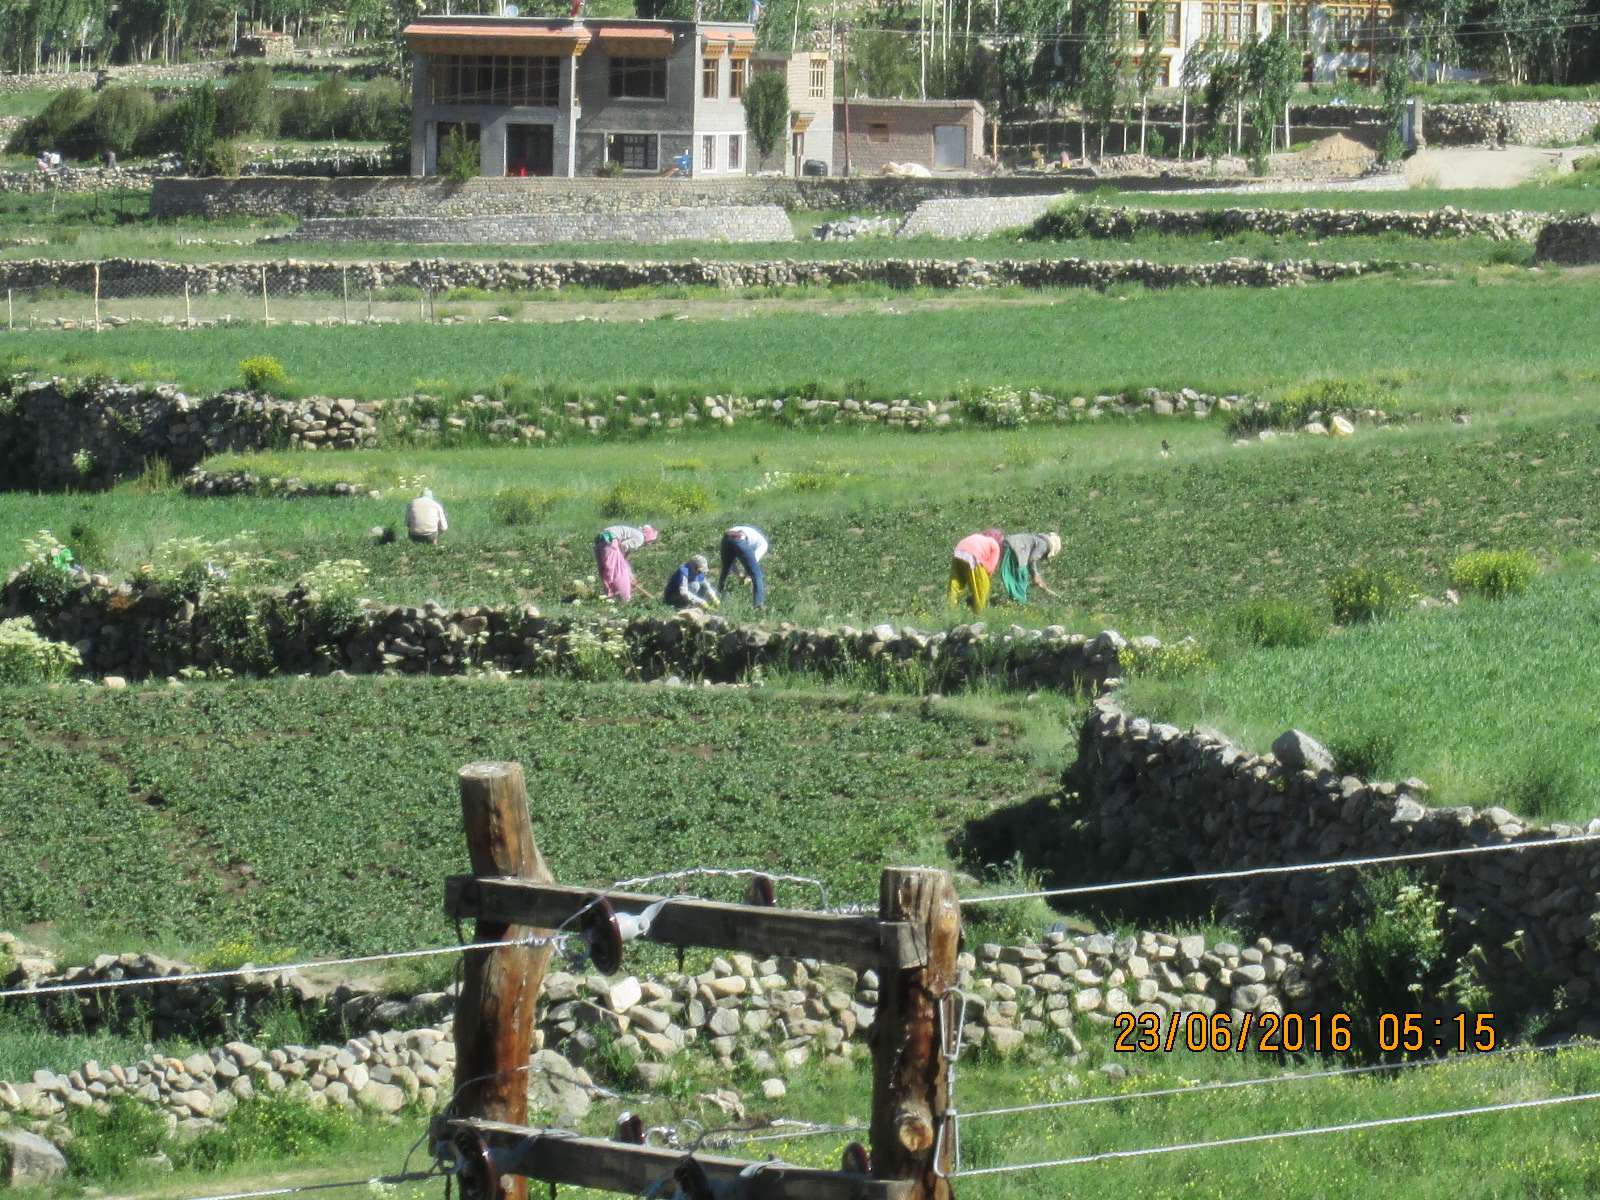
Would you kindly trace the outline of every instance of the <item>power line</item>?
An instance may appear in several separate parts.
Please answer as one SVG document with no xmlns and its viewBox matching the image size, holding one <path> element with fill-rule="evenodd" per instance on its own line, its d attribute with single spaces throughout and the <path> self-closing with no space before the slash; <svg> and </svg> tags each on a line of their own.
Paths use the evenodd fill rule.
<svg viewBox="0 0 1600 1200">
<path fill-rule="evenodd" d="M 1580 1048 L 1599 1049 L 1595 1042 L 1585 1040 L 1510 1048 L 1428 1059 L 1299 1073 L 1119 1094 L 1082 1097 L 1067 1100 L 962 1113 L 959 1118 L 963 1121 L 984 1117 L 1026 1113 L 1124 1101 L 1202 1093 L 1257 1086 L 1480 1062 L 1488 1058 L 1509 1055 Z"/>
<path fill-rule="evenodd" d="M 1389 1127 L 1453 1118 L 1498 1113 L 1600 1099 L 1600 1091 L 1409 1116 L 1377 1119 L 1346 1124 L 1250 1135 L 1199 1142 L 1097 1153 L 1055 1160 L 966 1169 L 952 1172 L 951 1178 L 988 1175 L 1084 1164 L 1109 1160 L 1145 1157 L 1171 1153 Z"/>
<path fill-rule="evenodd" d="M 1551 847 L 1566 847 L 1600 841 L 1600 834 L 1585 834 L 1568 837 L 1554 837 L 1541 840 L 1357 858 L 1210 872 L 1016 893 L 962 898 L 959 903 L 964 906 L 1019 900 L 1092 894 L 1184 883 L 1199 883 L 1354 867 L 1380 865 Z"/>
</svg>

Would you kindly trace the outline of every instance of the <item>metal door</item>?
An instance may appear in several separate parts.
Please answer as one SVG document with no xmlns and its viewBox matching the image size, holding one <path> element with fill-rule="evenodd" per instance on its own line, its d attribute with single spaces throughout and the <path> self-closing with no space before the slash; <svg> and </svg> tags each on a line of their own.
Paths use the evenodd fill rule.
<svg viewBox="0 0 1600 1200">
<path fill-rule="evenodd" d="M 967 128 L 963 125 L 935 125 L 934 130 L 934 160 L 933 164 L 935 168 L 958 169 L 966 168 L 967 162 Z"/>
</svg>

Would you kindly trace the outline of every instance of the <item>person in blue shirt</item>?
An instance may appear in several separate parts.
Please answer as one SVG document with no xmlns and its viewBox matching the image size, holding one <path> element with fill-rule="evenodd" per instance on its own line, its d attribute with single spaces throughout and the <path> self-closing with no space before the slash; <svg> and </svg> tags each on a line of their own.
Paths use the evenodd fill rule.
<svg viewBox="0 0 1600 1200">
<path fill-rule="evenodd" d="M 708 559 L 702 555 L 696 555 L 678 567 L 669 580 L 663 598 L 665 603 L 677 609 L 710 607 L 718 603 L 718 597 L 707 576 L 709 565 Z"/>
</svg>

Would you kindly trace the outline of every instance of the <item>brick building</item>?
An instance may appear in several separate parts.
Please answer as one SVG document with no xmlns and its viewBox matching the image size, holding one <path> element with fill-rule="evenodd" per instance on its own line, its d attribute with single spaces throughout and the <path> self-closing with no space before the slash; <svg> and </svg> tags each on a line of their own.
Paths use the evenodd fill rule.
<svg viewBox="0 0 1600 1200">
<path fill-rule="evenodd" d="M 816 60 L 822 64 L 825 93 L 831 98 L 832 68 L 825 55 L 756 55 L 754 26 L 741 22 L 691 22 L 619 19 L 555 19 L 487 16 L 422 16 L 403 31 L 413 55 L 412 175 L 435 174 L 440 147 L 458 127 L 479 145 L 483 176 L 588 176 L 606 169 L 644 177 L 682 169 L 696 177 L 734 176 L 754 172 L 741 98 L 754 69 L 788 69 L 792 110 L 831 113 L 831 104 L 812 99 Z M 831 160 L 831 120 L 787 149 L 785 168 L 796 151 Z M 827 153 L 813 153 L 822 130 L 827 130 Z"/>
<path fill-rule="evenodd" d="M 920 164 L 936 172 L 975 170 L 976 158 L 984 153 L 985 109 L 977 100 L 889 100 L 851 99 L 849 103 L 849 162 L 852 175 L 877 175 L 887 162 Z M 842 171 L 846 158 L 844 104 L 834 104 L 834 163 Z"/>
</svg>

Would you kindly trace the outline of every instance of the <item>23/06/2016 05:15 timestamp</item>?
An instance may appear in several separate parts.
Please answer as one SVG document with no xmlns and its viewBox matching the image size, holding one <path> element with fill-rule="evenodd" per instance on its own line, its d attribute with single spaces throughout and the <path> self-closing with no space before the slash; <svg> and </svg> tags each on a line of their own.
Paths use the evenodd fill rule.
<svg viewBox="0 0 1600 1200">
<path fill-rule="evenodd" d="M 1254 1050 L 1264 1053 L 1343 1052 L 1352 1048 L 1354 1020 L 1348 1013 L 1319 1014 L 1246 1013 L 1236 1022 L 1228 1013 L 1173 1012 L 1164 1023 L 1160 1014 L 1125 1012 L 1115 1015 L 1115 1051 L 1127 1053 L 1169 1051 L 1179 1048 L 1218 1052 Z M 1383 1013 L 1377 1020 L 1377 1041 L 1381 1051 L 1492 1051 L 1498 1045 L 1494 1013 L 1460 1013 L 1445 1017 L 1429 1017 L 1419 1013 Z"/>
</svg>

